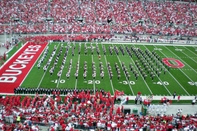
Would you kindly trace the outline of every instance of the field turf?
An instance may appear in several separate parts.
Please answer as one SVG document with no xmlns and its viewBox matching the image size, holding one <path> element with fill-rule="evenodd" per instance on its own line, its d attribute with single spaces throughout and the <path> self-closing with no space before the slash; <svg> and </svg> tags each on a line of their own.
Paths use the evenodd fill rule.
<svg viewBox="0 0 197 131">
<path fill-rule="evenodd" d="M 100 43 L 93 42 L 84 43 L 72 42 L 69 44 L 67 43 L 55 42 L 52 43 L 48 44 L 48 52 L 44 60 L 40 65 L 40 70 L 37 66 L 43 55 L 39 58 L 30 72 L 26 78 L 21 85 L 22 87 L 31 88 L 53 88 L 62 89 L 66 88 L 71 89 L 86 89 L 97 90 L 103 89 L 106 91 L 110 91 L 113 95 L 116 90 L 123 91 L 127 95 L 136 95 L 140 91 L 144 95 L 154 94 L 155 95 L 172 95 L 175 90 L 177 94 L 184 95 L 197 95 L 197 46 L 181 46 L 158 44 L 130 44 Z M 53 58 L 48 67 L 46 72 L 44 72 L 43 67 L 47 63 L 55 45 L 56 45 L 57 49 Z M 54 70 L 54 72 L 51 77 L 49 71 L 53 65 L 57 55 L 60 51 L 60 46 L 63 46 L 61 55 L 60 55 Z M 66 47 L 68 47 L 68 54 L 66 57 L 66 61 L 63 69 L 60 78 L 58 78 L 57 74 L 60 69 L 66 51 Z M 85 60 L 87 63 L 87 76 L 85 80 L 83 76 L 84 70 L 84 66 Z M 71 58 L 72 60 L 70 75 L 69 79 L 66 76 L 70 63 Z M 104 78 L 102 79 L 100 75 L 100 62 L 103 66 Z M 92 76 L 93 70 L 92 63 L 95 63 L 95 67 L 96 75 L 95 80 Z M 120 78 L 118 81 L 118 75 L 115 67 L 115 63 L 117 64 L 120 71 Z M 167 58 L 168 62 L 173 66 L 169 67 L 163 63 L 164 58 Z M 79 64 L 78 77 L 76 80 L 75 74 L 77 65 L 77 61 Z M 111 66 L 111 72 L 113 75 L 112 79 L 110 79 L 108 65 Z M 100 59 L 96 50 L 100 50 Z M 178 63 L 183 63 L 179 68 L 177 68 Z M 87 54 L 85 54 L 85 44 L 87 49 Z M 156 70 L 161 73 L 158 77 Z M 135 74 L 139 75 L 136 80 Z M 106 50 L 106 54 L 104 54 L 104 47 Z M 127 71 L 129 76 L 131 77 L 126 77 Z M 144 80 L 143 74 L 147 76 Z M 153 79 L 150 76 L 152 71 Z M 144 62 L 148 66 L 145 68 Z M 132 72 L 130 67 L 130 63 L 132 66 Z M 131 53 L 131 57 L 129 54 L 127 50 Z M 125 54 L 123 56 L 122 50 Z M 117 50 L 118 54 L 114 51 Z M 93 48 L 93 54 L 91 53 Z M 123 70 L 123 69 L 124 68 L 128 71 Z M 111 49 L 112 55 L 110 52 Z M 71 53 L 74 52 L 74 55 Z M 80 50 L 80 54 L 78 53 Z M 141 71 L 139 70 L 141 67 Z"/>
</svg>

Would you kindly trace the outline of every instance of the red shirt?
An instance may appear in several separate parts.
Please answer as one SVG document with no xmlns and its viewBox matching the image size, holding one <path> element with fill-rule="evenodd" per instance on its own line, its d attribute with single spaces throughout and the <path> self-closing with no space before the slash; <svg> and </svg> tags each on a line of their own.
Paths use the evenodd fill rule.
<svg viewBox="0 0 197 131">
<path fill-rule="evenodd" d="M 51 126 L 50 131 L 54 131 L 56 130 L 52 127 Z"/>
<path fill-rule="evenodd" d="M 109 123 L 108 122 L 107 127 L 111 127 L 111 123 Z"/>
<path fill-rule="evenodd" d="M 178 100 L 180 100 L 180 94 L 178 97 Z"/>
</svg>

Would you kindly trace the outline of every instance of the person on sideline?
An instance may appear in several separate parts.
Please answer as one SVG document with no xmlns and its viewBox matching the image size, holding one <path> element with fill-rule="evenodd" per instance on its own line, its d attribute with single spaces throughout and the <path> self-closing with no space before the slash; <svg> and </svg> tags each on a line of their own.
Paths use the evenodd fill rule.
<svg viewBox="0 0 197 131">
<path fill-rule="evenodd" d="M 180 100 L 180 95 L 178 95 L 177 100 L 178 103 Z"/>
<path fill-rule="evenodd" d="M 192 102 L 193 107 L 194 106 L 196 102 L 196 99 L 193 99 Z"/>
<path fill-rule="evenodd" d="M 176 92 L 174 92 L 173 94 L 173 98 L 174 100 L 176 96 Z"/>
</svg>

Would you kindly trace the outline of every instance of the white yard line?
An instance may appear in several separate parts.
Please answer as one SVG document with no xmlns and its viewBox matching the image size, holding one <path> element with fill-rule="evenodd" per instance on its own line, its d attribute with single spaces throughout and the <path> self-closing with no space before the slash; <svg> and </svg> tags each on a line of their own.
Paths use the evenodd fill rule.
<svg viewBox="0 0 197 131">
<path fill-rule="evenodd" d="M 171 93 L 165 85 L 166 84 L 162 84 L 168 92 L 171 96 L 172 94 Z M 153 72 L 157 78 L 161 81 L 163 81 L 159 78 L 161 77 L 157 77 L 159 76 L 153 71 Z M 149 50 L 148 47 L 147 49 L 145 45 L 143 45 L 147 50 Z M 154 70 L 152 68 L 149 69 Z"/>
<path fill-rule="evenodd" d="M 35 61 L 33 65 L 26 75 L 23 80 L 20 84 L 20 87 L 24 81 L 34 66 L 37 62 L 40 57 L 43 53 L 48 45 L 48 42 L 47 44 L 43 50 L 40 54 L 36 61 Z"/>
<path fill-rule="evenodd" d="M 37 90 L 40 86 L 40 85 L 42 82 L 45 75 L 48 70 L 48 68 L 50 65 L 47 67 L 47 69 L 44 73 L 37 87 Z M 55 52 L 56 55 L 56 51 L 57 51 L 60 44 L 61 43 L 59 43 L 57 48 Z M 55 56 L 54 54 L 53 58 Z M 51 63 L 50 62 L 50 64 L 51 64 Z"/>
<path fill-rule="evenodd" d="M 77 80 L 76 78 L 75 85 L 75 91 L 77 88 L 78 78 Z M 80 66 L 80 54 L 78 54 L 78 58 L 79 64 Z M 80 71 L 80 68 L 79 69 Z"/>
<path fill-rule="evenodd" d="M 186 46 L 193 47 L 197 47 L 197 45 L 195 44 L 191 45 L 193 44 L 187 45 L 189 44 L 174 44 L 160 43 L 161 44 L 157 43 L 147 43 L 143 42 L 145 43 L 139 43 L 141 42 L 137 43 L 125 42 L 110 42 L 112 44 L 117 44 L 121 45 L 122 44 L 135 45 L 151 45 L 164 46 L 162 45 L 169 46 Z M 109 44 L 109 42 L 101 42 L 103 44 Z"/>
<path fill-rule="evenodd" d="M 197 73 L 197 71 L 194 69 L 189 65 L 182 59 L 177 55 L 169 49 L 168 48 L 164 46 L 164 47 L 176 56 L 187 65 L 195 72 Z"/>
<path fill-rule="evenodd" d="M 61 78 L 62 77 L 63 71 L 65 68 L 62 70 L 62 72 L 60 78 L 59 78 L 57 83 L 56 88 L 58 88 Z M 67 54 L 66 58 L 68 56 Z M 69 52 L 69 50 L 67 51 Z M 69 47 L 69 49 L 70 49 L 70 48 Z M 69 54 L 70 53 L 68 53 L 68 54 Z M 60 65 L 60 67 L 61 67 L 61 66 Z"/>
<path fill-rule="evenodd" d="M 188 58 L 192 59 L 196 64 L 197 62 L 191 57 L 189 57 L 188 55 L 183 52 L 180 52 L 186 55 L 187 56 L 188 56 Z M 192 53 L 197 56 L 194 52 L 190 50 L 185 47 L 183 48 L 185 48 Z M 175 46 L 175 48 L 176 48 L 176 47 Z"/>
<path fill-rule="evenodd" d="M 192 46 L 195 50 L 197 53 L 197 47 Z"/>
<path fill-rule="evenodd" d="M 112 90 L 114 95 L 114 86 L 113 86 L 113 83 L 112 80 L 110 79 L 110 76 L 109 76 L 109 79 L 110 79 L 110 84 L 111 84 Z M 106 56 L 103 54 L 105 59 L 106 67 L 107 67 L 107 59 L 106 59 Z M 101 48 L 102 48 L 102 44 L 101 44 Z M 108 75 L 109 75 L 109 72 L 107 71 L 108 72 Z M 109 70 L 107 69 L 107 70 Z"/>
<path fill-rule="evenodd" d="M 187 93 L 185 94 L 190 95 L 185 89 L 174 76 L 168 71 L 168 72 L 173 78 L 180 86 L 181 88 L 182 86 L 182 89 Z M 166 57 L 167 57 L 161 50 L 160 52 Z M 180 70 L 179 67 L 178 69 Z M 154 47 L 155 47 L 155 46 L 154 45 Z M 181 71 L 182 71 L 182 70 L 181 69 Z"/>
<path fill-rule="evenodd" d="M 95 79 L 93 79 L 93 85 L 94 95 L 96 91 L 95 86 Z M 93 55 L 91 55 L 92 60 L 92 64 L 94 62 L 93 57 Z"/>
<path fill-rule="evenodd" d="M 195 53 L 189 49 L 183 46 L 185 48 L 196 56 L 197 56 L 197 55 L 196 52 L 197 54 L 197 49 L 193 47 L 195 49 L 196 53 Z"/>
<path fill-rule="evenodd" d="M 22 48 L 29 42 L 26 42 L 23 46 L 12 55 L 0 68 L 1 71 L 1 67 L 2 68 L 15 56 L 18 52 L 22 50 Z"/>
<path fill-rule="evenodd" d="M 153 94 L 153 93 L 150 88 L 146 81 L 144 80 L 142 74 L 140 72 L 140 75 L 142 78 L 147 87 L 151 94 Z M 130 56 L 130 58 L 134 65 L 137 70 L 138 70 L 138 69 L 134 62 L 132 58 Z M 123 43 L 124 49 L 125 47 Z M 127 52 L 126 50 L 127 54 L 129 53 Z"/>
<path fill-rule="evenodd" d="M 131 91 L 133 95 L 135 95 L 130 83 L 124 71 L 123 71 L 125 76 L 125 77 L 127 81 Z M 118 55 L 116 54 L 117 57 L 122 69 L 123 70 L 123 68 L 120 60 Z M 113 46 L 113 45 L 112 44 L 112 46 Z"/>
<path fill-rule="evenodd" d="M 184 54 L 195 63 L 197 63 L 193 58 L 188 56 L 186 53 L 182 52 L 180 52 Z M 194 67 L 193 70 L 195 70 Z"/>
</svg>

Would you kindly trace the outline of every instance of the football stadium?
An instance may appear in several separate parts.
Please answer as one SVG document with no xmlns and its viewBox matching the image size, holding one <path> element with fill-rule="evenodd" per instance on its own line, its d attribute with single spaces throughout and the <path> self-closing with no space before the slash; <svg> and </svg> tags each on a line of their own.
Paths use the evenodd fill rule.
<svg viewBox="0 0 197 131">
<path fill-rule="evenodd" d="M 38 131 L 42 130 L 51 131 L 146 131 L 193 131 L 197 130 L 197 110 L 196 106 L 197 94 L 197 6 L 196 0 L 170 1 L 143 0 L 138 1 L 132 0 L 9 0 L 11 1 L 2 0 L 0 3 L 1 7 L 0 16 L 0 105 L 0 130 L 5 131 Z"/>
</svg>

